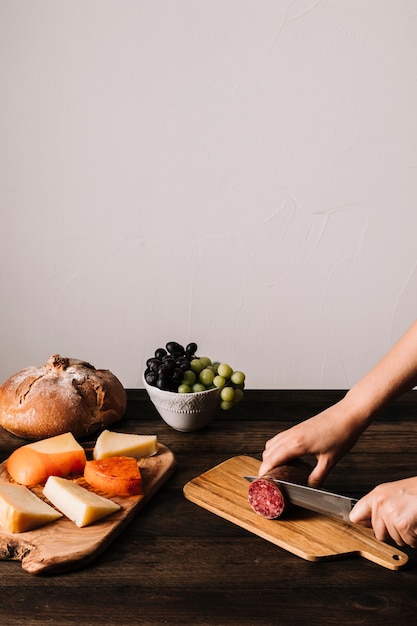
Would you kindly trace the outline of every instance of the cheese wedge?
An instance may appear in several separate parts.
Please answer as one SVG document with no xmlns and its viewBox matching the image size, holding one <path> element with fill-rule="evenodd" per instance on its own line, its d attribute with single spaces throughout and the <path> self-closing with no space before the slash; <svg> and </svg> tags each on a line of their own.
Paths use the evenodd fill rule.
<svg viewBox="0 0 417 626">
<path fill-rule="evenodd" d="M 30 530 L 54 521 L 63 515 L 57 511 L 45 502 L 39 498 L 25 486 L 8 483 L 0 483 L 0 525 L 12 533 L 18 533 Z"/>
<path fill-rule="evenodd" d="M 154 455 L 158 450 L 158 443 L 156 435 L 139 435 L 113 432 L 108 430 L 104 430 L 97 439 L 93 452 L 93 459 L 102 459 L 113 456 L 129 456 L 137 459 L 140 458 Z"/>
<path fill-rule="evenodd" d="M 89 491 L 80 485 L 65 478 L 54 476 L 50 476 L 46 482 L 43 492 L 52 504 L 79 527 L 83 527 L 91 524 L 107 516 L 121 508 L 118 504 L 108 499 Z"/>
<path fill-rule="evenodd" d="M 49 475 L 67 476 L 71 474 L 82 474 L 86 460 L 85 450 L 73 437 L 72 433 L 68 432 L 60 435 L 30 443 L 17 448 L 9 457 L 6 464 L 9 473 L 13 480 L 21 484 L 28 486 L 45 483 Z"/>
</svg>

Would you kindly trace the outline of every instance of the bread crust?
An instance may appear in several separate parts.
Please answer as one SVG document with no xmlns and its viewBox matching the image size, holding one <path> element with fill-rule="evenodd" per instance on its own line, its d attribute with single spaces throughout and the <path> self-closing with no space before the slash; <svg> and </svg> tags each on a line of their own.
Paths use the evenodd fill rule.
<svg viewBox="0 0 417 626">
<path fill-rule="evenodd" d="M 37 440 L 69 432 L 77 438 L 82 438 L 105 428 L 122 418 L 125 412 L 127 401 L 126 392 L 121 383 L 109 370 L 97 369 L 87 362 L 54 354 L 42 367 L 30 366 L 13 375 L 0 386 L 0 425 L 13 434 L 26 439 Z"/>
</svg>

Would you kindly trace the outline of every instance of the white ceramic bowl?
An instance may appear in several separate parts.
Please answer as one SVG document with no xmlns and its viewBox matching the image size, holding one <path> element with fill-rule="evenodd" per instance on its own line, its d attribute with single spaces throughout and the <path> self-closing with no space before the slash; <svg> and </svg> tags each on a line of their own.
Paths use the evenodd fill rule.
<svg viewBox="0 0 417 626">
<path fill-rule="evenodd" d="M 161 390 L 154 386 L 149 385 L 143 377 L 143 382 L 150 399 L 154 405 L 162 419 L 170 426 L 178 431 L 187 432 L 195 431 L 203 428 L 209 424 L 215 416 L 220 407 L 220 388 L 215 388 L 200 392 L 186 393 L 185 394 Z"/>
</svg>

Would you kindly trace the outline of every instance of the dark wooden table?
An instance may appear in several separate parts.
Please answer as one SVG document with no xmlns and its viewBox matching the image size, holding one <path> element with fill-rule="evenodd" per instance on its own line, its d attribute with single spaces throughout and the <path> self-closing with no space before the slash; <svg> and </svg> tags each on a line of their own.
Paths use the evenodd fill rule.
<svg viewBox="0 0 417 626">
<path fill-rule="evenodd" d="M 410 559 L 404 570 L 391 571 L 359 557 L 321 562 L 306 561 L 283 550 L 186 500 L 181 492 L 185 482 L 237 454 L 259 455 L 266 440 L 279 431 L 320 411 L 342 397 L 343 391 L 246 391 L 244 401 L 232 411 L 221 413 L 207 429 L 194 433 L 179 433 L 164 424 L 142 390 L 128 390 L 128 411 L 116 430 L 158 435 L 160 441 L 172 449 L 178 461 L 176 473 L 105 552 L 84 569 L 53 576 L 33 576 L 23 571 L 18 561 L 0 561 L 0 624 L 21 625 L 69 624 L 111 626 L 138 624 L 234 625 L 314 625 L 417 624 L 417 583 L 416 550 L 405 549 Z M 411 391 L 389 407 L 365 433 L 355 447 L 335 468 L 326 483 L 326 488 L 360 496 L 380 482 L 417 475 L 417 393 Z M 4 460 L 21 441 L 0 429 L 0 460 Z"/>
</svg>

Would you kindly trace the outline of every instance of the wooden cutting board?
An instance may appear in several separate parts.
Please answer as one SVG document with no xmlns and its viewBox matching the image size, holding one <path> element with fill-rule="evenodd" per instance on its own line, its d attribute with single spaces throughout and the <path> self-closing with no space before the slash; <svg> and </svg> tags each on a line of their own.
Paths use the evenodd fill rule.
<svg viewBox="0 0 417 626">
<path fill-rule="evenodd" d="M 65 517 L 34 530 L 21 533 L 11 533 L 0 527 L 0 560 L 20 560 L 23 569 L 32 574 L 55 573 L 77 568 L 85 565 L 97 557 L 121 532 L 138 512 L 162 486 L 175 470 L 176 463 L 174 455 L 166 446 L 159 444 L 157 455 L 141 459 L 138 462 L 142 475 L 143 495 L 123 497 L 109 496 L 102 492 L 96 492 L 108 497 L 120 505 L 121 509 L 106 518 L 86 527 L 78 528 L 72 521 Z M 0 464 L 0 482 L 11 482 L 6 467 L 6 461 Z M 43 498 L 42 485 L 31 489 L 39 496 Z M 81 477 L 73 480 L 94 491 Z"/>
<path fill-rule="evenodd" d="M 396 548 L 376 540 L 372 530 L 294 506 L 280 518 L 276 520 L 265 519 L 255 513 L 248 502 L 248 483 L 242 476 L 247 475 L 258 475 L 260 461 L 248 456 L 237 456 L 226 461 L 195 478 L 184 486 L 184 494 L 187 499 L 204 508 L 234 523 L 282 548 L 304 559 L 311 561 L 319 561 L 327 559 L 355 556 L 361 556 L 382 566 L 396 571 L 407 563 L 408 556 Z"/>
</svg>

